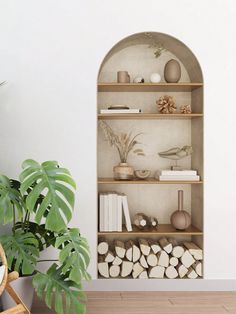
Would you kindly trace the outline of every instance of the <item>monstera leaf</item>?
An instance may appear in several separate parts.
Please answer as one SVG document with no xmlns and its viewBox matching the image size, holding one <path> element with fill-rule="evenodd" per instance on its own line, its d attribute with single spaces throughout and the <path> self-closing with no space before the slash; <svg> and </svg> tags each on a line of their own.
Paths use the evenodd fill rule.
<svg viewBox="0 0 236 314">
<path fill-rule="evenodd" d="M 90 257 L 88 244 L 86 239 L 80 236 L 79 229 L 75 228 L 71 228 L 73 229 L 66 230 L 62 236 L 57 236 L 55 247 L 61 249 L 59 256 L 59 260 L 62 265 L 62 271 L 64 274 L 69 273 L 69 279 L 75 282 L 79 282 L 83 279 L 89 280 L 91 278 L 87 272 L 87 268 L 89 264 Z"/>
<path fill-rule="evenodd" d="M 15 213 L 14 209 L 16 209 L 17 213 L 19 219 L 21 219 L 23 214 L 23 208 L 24 206 L 22 198 L 20 192 L 15 188 L 13 183 L 8 177 L 1 175 L 0 176 L 0 222 L 6 224 L 12 222 L 14 218 L 14 213 Z"/>
<path fill-rule="evenodd" d="M 63 274 L 62 267 L 59 267 L 54 263 L 49 269 L 46 274 L 41 273 L 37 273 L 34 277 L 33 281 L 33 285 L 39 298 L 43 299 L 44 298 L 47 305 L 51 310 L 52 306 L 52 299 L 55 294 L 55 301 L 53 306 L 57 314 L 67 314 L 71 313 L 78 314 L 85 314 L 85 304 L 81 303 L 85 300 L 85 296 L 81 289 L 81 285 L 69 280 L 66 274 Z M 63 294 L 65 298 L 65 311 L 63 308 Z"/>
<path fill-rule="evenodd" d="M 46 248 L 52 245 L 54 246 L 55 244 L 56 238 L 57 236 L 58 235 L 53 232 L 48 230 L 45 228 L 45 224 L 39 225 L 31 221 L 26 221 L 22 226 L 22 222 L 17 222 L 14 227 L 15 230 L 22 230 L 22 227 L 29 232 L 31 232 L 38 241 L 38 243 L 39 251 L 43 251 Z"/>
<path fill-rule="evenodd" d="M 33 160 L 27 160 L 22 164 L 23 170 L 20 176 L 21 185 L 20 190 L 22 195 L 26 195 L 26 205 L 30 212 L 36 211 L 35 220 L 39 225 L 44 216 L 46 219 L 46 229 L 56 232 L 58 232 L 66 228 L 67 223 L 71 220 L 74 203 L 74 190 L 76 185 L 68 170 L 64 168 L 60 168 L 56 161 L 47 161 L 41 164 Z M 44 195 L 43 200 L 36 210 L 35 209 L 36 204 L 40 195 Z M 28 195 L 28 190 L 31 190 Z"/>
<path fill-rule="evenodd" d="M 7 258 L 8 266 L 11 271 L 15 270 L 24 275 L 30 275 L 34 272 L 38 256 L 39 256 L 38 244 L 37 240 L 32 233 L 28 232 L 29 233 L 24 233 L 20 231 L 16 231 L 14 235 L 4 235 L 0 237 L 0 241 L 5 251 Z"/>
</svg>

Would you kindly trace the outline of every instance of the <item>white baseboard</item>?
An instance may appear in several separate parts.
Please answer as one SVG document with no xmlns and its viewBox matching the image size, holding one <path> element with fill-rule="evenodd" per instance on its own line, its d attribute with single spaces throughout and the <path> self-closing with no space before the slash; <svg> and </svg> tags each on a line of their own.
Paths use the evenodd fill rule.
<svg viewBox="0 0 236 314">
<path fill-rule="evenodd" d="M 120 280 L 112 279 L 107 280 L 100 279 L 98 280 L 93 280 L 89 282 L 84 282 L 83 287 L 85 291 L 236 291 L 236 280 L 219 280 L 197 279 L 193 280 L 189 279 L 173 279 L 175 280 L 167 279 L 163 280 L 153 279 L 149 280 L 135 279 L 118 279 Z"/>
</svg>

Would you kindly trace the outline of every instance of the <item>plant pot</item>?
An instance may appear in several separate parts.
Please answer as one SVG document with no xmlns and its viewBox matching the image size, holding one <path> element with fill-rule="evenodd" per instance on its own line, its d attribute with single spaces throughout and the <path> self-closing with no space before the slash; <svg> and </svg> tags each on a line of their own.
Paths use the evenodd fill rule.
<svg viewBox="0 0 236 314">
<path fill-rule="evenodd" d="M 15 281 L 11 282 L 11 285 L 15 290 L 18 294 L 30 311 L 32 307 L 34 293 L 34 289 L 32 283 L 33 276 L 26 276 L 24 277 L 20 277 Z M 16 304 L 9 295 L 6 291 L 4 291 L 1 296 L 1 298 L 3 310 L 6 310 L 16 305 Z"/>
<path fill-rule="evenodd" d="M 116 166 L 113 168 L 114 178 L 116 180 L 129 180 L 133 179 L 134 175 L 134 171 L 133 167 L 130 166 L 126 163 L 120 163 L 120 164 Z"/>
</svg>

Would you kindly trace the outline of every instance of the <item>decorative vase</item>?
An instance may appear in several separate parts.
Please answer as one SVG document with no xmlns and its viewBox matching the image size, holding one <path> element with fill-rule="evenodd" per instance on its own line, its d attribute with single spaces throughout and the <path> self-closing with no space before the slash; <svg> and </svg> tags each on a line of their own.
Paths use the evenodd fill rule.
<svg viewBox="0 0 236 314">
<path fill-rule="evenodd" d="M 130 166 L 126 163 L 121 163 L 119 164 L 113 168 L 114 178 L 116 180 L 129 180 L 133 179 L 134 175 L 134 171 L 133 167 Z"/>
<path fill-rule="evenodd" d="M 128 71 L 118 71 L 117 74 L 117 82 L 120 83 L 130 83 L 130 77 L 128 73 Z"/>
<path fill-rule="evenodd" d="M 34 293 L 34 289 L 32 284 L 33 276 L 24 276 L 26 277 L 21 277 L 11 283 L 12 286 L 16 291 L 29 310 L 31 310 L 32 306 Z M 6 310 L 16 305 L 15 303 L 6 291 L 4 291 L 1 296 L 1 298 L 3 310 Z"/>
<path fill-rule="evenodd" d="M 164 77 L 167 83 L 176 83 L 180 80 L 181 74 L 181 68 L 179 62 L 177 60 L 171 59 L 166 64 L 164 70 Z"/>
<path fill-rule="evenodd" d="M 191 217 L 189 213 L 187 211 L 183 210 L 183 190 L 179 190 L 178 193 L 178 210 L 174 212 L 171 216 L 171 222 L 172 226 L 178 230 L 184 230 L 188 228 L 190 226 L 191 222 Z"/>
</svg>

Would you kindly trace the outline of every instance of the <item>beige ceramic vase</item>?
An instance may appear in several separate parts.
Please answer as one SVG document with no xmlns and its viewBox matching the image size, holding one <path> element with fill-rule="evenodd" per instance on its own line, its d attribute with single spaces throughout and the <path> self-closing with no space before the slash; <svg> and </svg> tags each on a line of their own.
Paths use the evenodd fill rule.
<svg viewBox="0 0 236 314">
<path fill-rule="evenodd" d="M 133 167 L 130 166 L 126 163 L 121 163 L 119 164 L 113 168 L 114 178 L 116 180 L 132 180 L 134 176 L 134 171 Z"/>
<path fill-rule="evenodd" d="M 177 60 L 171 59 L 166 64 L 164 70 L 164 77 L 167 83 L 176 83 L 180 80 L 181 76 L 181 68 L 179 62 Z"/>
<path fill-rule="evenodd" d="M 178 210 L 174 212 L 171 216 L 171 223 L 174 228 L 178 230 L 183 230 L 187 229 L 190 226 L 191 222 L 191 217 L 189 213 L 187 211 L 183 210 L 183 190 L 179 190 L 178 193 Z"/>
</svg>

